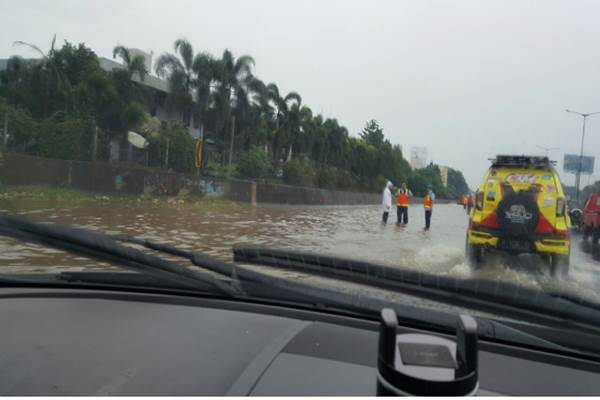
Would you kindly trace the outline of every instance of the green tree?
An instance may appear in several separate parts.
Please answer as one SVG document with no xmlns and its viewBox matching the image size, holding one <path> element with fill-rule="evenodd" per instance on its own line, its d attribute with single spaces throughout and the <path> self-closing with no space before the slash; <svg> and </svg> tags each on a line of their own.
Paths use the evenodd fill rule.
<svg viewBox="0 0 600 400">
<path fill-rule="evenodd" d="M 215 61 L 214 67 L 215 89 L 213 96 L 213 101 L 215 109 L 215 130 L 217 134 L 217 143 L 220 147 L 223 153 L 227 150 L 226 142 L 229 136 L 232 113 L 232 106 L 235 106 L 235 96 L 240 96 L 242 92 L 246 93 L 246 88 L 253 82 L 252 69 L 255 63 L 253 58 L 247 55 L 243 55 L 236 59 L 229 50 L 225 50 L 221 58 Z M 223 162 L 227 157 L 222 157 Z"/>
<path fill-rule="evenodd" d="M 125 69 L 124 70 L 129 81 L 132 81 L 136 75 L 140 81 L 144 81 L 149 71 L 147 71 L 145 64 L 145 60 L 143 56 L 138 54 L 139 55 L 132 56 L 129 49 L 122 45 L 118 45 L 113 48 L 113 58 L 119 57 L 125 65 Z"/>
<path fill-rule="evenodd" d="M 465 179 L 461 171 L 456 170 L 452 168 L 448 168 L 448 196 L 452 198 L 456 198 L 460 196 L 465 194 L 469 194 L 471 191 L 467 184 Z"/>
<path fill-rule="evenodd" d="M 195 100 L 196 106 L 194 112 L 193 111 L 194 118 L 198 120 L 200 125 L 200 133 L 201 137 L 204 137 L 204 132 L 208 117 L 208 112 L 211 99 L 211 87 L 214 80 L 215 70 L 215 60 L 209 53 L 200 53 L 195 56 L 192 66 L 193 73 L 195 74 L 192 83 L 193 88 L 195 92 Z"/>
<path fill-rule="evenodd" d="M 299 118 L 294 118 L 291 111 L 295 105 L 297 111 L 301 104 L 302 100 L 300 95 L 293 91 L 282 97 L 276 84 L 271 83 L 267 85 L 268 96 L 275 109 L 275 129 L 273 137 L 272 148 L 273 155 L 275 162 L 284 155 L 280 152 L 286 144 L 291 147 L 292 135 L 292 131 L 298 131 L 300 127 L 300 122 Z M 286 158 L 290 158 L 291 152 Z"/>
<path fill-rule="evenodd" d="M 163 53 L 157 60 L 155 68 L 158 77 L 167 77 L 169 88 L 169 94 L 167 102 L 168 107 L 171 112 L 180 112 L 183 117 L 184 126 L 189 126 L 192 115 L 193 107 L 193 90 L 196 83 L 194 70 L 195 58 L 193 47 L 191 43 L 184 39 L 177 39 L 174 43 L 174 48 L 175 54 L 169 53 Z M 197 69 L 201 66 L 196 65 Z"/>
<path fill-rule="evenodd" d="M 64 111 L 66 100 L 70 93 L 70 83 L 63 73 L 55 57 L 55 48 L 56 36 L 54 34 L 49 51 L 46 53 L 40 49 L 37 45 L 28 43 L 23 41 L 15 41 L 13 45 L 23 46 L 28 48 L 37 54 L 41 58 L 32 64 L 33 68 L 32 83 L 39 97 L 38 104 L 40 108 L 31 111 L 36 115 L 42 117 L 50 115 L 53 105 L 60 104 Z"/>
<path fill-rule="evenodd" d="M 43 157 L 64 159 L 71 160 L 77 159 L 84 160 L 90 160 L 91 156 L 93 126 L 93 121 L 89 116 L 83 115 L 70 115 L 61 112 L 57 112 L 40 123 L 34 153 Z"/>
<path fill-rule="evenodd" d="M 359 134 L 362 140 L 363 140 L 368 144 L 372 145 L 376 147 L 380 147 L 384 142 L 384 136 L 383 131 L 376 120 L 372 119 L 366 123 L 365 127 Z"/>
<path fill-rule="evenodd" d="M 416 194 L 420 196 L 424 196 L 426 189 L 430 186 L 438 198 L 443 198 L 447 197 L 446 189 L 443 185 L 439 167 L 431 162 L 427 167 L 413 171 L 408 179 L 411 190 Z"/>
</svg>

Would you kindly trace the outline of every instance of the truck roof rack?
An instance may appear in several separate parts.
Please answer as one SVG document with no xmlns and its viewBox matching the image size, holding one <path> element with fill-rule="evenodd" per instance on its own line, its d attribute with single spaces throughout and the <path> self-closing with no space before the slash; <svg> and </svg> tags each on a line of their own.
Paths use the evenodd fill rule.
<svg viewBox="0 0 600 400">
<path fill-rule="evenodd" d="M 506 166 L 515 167 L 524 167 L 528 168 L 537 167 L 547 167 L 556 165 L 556 161 L 552 161 L 546 156 L 518 155 L 498 155 L 494 158 L 489 159 L 492 163 L 492 167 L 502 167 Z"/>
</svg>

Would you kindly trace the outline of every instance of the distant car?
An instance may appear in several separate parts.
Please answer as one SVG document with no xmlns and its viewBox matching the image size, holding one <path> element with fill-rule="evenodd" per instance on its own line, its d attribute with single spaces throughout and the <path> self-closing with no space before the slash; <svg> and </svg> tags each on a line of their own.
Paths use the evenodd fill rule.
<svg viewBox="0 0 600 400">
<path fill-rule="evenodd" d="M 572 230 L 573 231 L 582 232 L 583 230 L 583 211 L 579 208 L 573 208 L 569 207 L 569 215 L 571 220 Z"/>
<path fill-rule="evenodd" d="M 589 197 L 583 209 L 582 222 L 583 237 L 586 241 L 590 236 L 593 244 L 597 244 L 600 237 L 600 193 L 592 193 Z"/>
<path fill-rule="evenodd" d="M 564 275 L 568 272 L 570 252 L 570 238 L 568 230 L 570 226 L 570 219 L 566 209 L 565 196 L 558 176 L 553 166 L 547 157 L 528 156 L 511 156 L 499 155 L 494 160 L 476 194 L 475 208 L 471 211 L 466 243 L 466 253 L 471 265 L 477 267 L 482 263 L 485 253 L 490 250 L 499 250 L 514 254 L 527 253 L 539 254 L 549 264 L 552 275 Z"/>
</svg>

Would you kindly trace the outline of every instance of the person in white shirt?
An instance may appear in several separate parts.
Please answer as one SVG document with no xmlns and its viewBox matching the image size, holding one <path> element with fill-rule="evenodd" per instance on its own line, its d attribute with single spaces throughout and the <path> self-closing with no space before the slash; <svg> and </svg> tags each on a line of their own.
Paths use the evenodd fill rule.
<svg viewBox="0 0 600 400">
<path fill-rule="evenodd" d="M 383 191 L 383 198 L 382 203 L 383 213 L 382 220 L 383 224 L 387 224 L 389 213 L 392 207 L 392 190 L 393 184 L 389 181 L 387 181 L 386 186 Z"/>
</svg>

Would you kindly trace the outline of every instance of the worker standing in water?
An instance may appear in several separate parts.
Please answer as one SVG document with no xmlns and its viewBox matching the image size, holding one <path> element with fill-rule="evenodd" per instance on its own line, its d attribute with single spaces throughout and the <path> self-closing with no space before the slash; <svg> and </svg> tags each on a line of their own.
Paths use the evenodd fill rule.
<svg viewBox="0 0 600 400">
<path fill-rule="evenodd" d="M 389 181 L 387 181 L 386 185 L 383 191 L 383 196 L 382 203 L 383 213 L 382 220 L 383 224 L 387 224 L 388 217 L 392 206 L 392 190 L 393 184 Z"/>
<path fill-rule="evenodd" d="M 403 182 L 397 194 L 396 200 L 397 202 L 397 224 L 399 225 L 401 224 L 406 225 L 408 222 L 408 213 L 409 199 L 412 194 L 407 187 L 406 182 Z"/>
<path fill-rule="evenodd" d="M 435 195 L 431 189 L 431 186 L 428 186 L 424 199 L 425 221 L 425 230 L 429 230 L 430 228 L 431 219 L 433 204 L 434 198 L 435 200 Z"/>
</svg>

